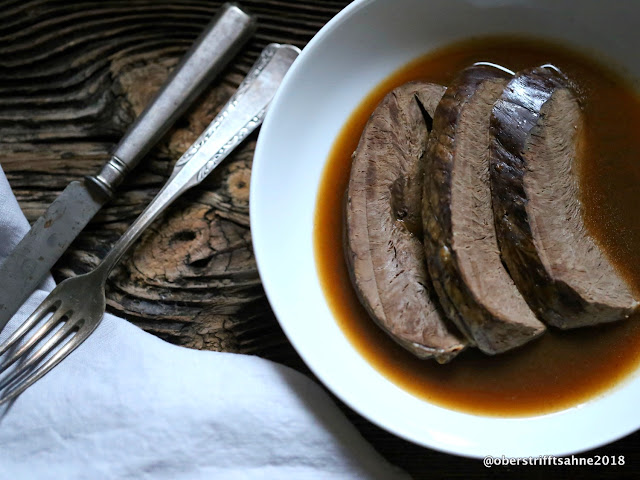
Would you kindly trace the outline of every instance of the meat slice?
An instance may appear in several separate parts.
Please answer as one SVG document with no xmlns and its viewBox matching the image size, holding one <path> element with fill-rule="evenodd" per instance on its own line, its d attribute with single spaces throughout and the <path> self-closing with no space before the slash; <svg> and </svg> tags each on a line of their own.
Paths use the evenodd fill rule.
<svg viewBox="0 0 640 480">
<path fill-rule="evenodd" d="M 388 94 L 373 113 L 365 127 L 354 155 L 346 198 L 345 233 L 345 255 L 355 289 L 362 303 L 379 326 L 397 342 L 421 358 L 432 357 L 442 363 L 449 361 L 465 347 L 465 340 L 446 319 L 439 309 L 427 271 L 422 244 L 421 219 L 422 172 L 421 158 L 425 150 L 428 134 L 426 113 L 431 116 L 445 89 L 438 85 L 416 82 L 403 85 Z"/>
<path fill-rule="evenodd" d="M 515 282 L 539 318 L 552 325 L 565 329 L 613 321 L 628 317 L 638 306 L 633 293 L 586 230 L 579 198 L 578 170 L 585 145 L 583 115 L 575 94 L 565 76 L 553 68 L 546 66 L 522 72 L 512 79 L 493 109 L 491 121 L 491 175 L 494 213 L 502 256 Z"/>
<path fill-rule="evenodd" d="M 501 353 L 519 346 L 539 336 L 545 331 L 545 327 L 535 316 L 522 297 L 502 263 L 494 226 L 489 175 L 489 125 L 493 104 L 509 81 L 509 75 L 493 67 L 477 65 L 465 69 L 448 89 L 437 107 L 425 157 L 425 177 L 423 197 L 424 242 L 430 275 L 442 306 L 449 317 L 468 338 L 471 343 L 487 354 Z"/>
</svg>

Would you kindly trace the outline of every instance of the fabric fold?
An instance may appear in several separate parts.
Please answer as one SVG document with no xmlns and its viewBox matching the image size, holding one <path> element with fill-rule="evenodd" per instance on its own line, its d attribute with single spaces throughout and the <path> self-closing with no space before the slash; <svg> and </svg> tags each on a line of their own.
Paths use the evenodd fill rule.
<svg viewBox="0 0 640 480">
<path fill-rule="evenodd" d="M 247 355 L 192 350 L 167 343 L 110 314 L 106 314 L 102 323 L 90 338 L 52 371 L 8 406 L 0 407 L 0 478 L 38 478 L 231 479 L 392 479 L 409 478 L 404 472 L 390 464 L 367 443 L 320 386 L 299 372 L 264 359 Z M 0 263 L 30 228 L 0 167 Z M 45 297 L 55 284 L 50 277 L 28 300 L 0 335 L 0 340 L 5 339 Z"/>
</svg>

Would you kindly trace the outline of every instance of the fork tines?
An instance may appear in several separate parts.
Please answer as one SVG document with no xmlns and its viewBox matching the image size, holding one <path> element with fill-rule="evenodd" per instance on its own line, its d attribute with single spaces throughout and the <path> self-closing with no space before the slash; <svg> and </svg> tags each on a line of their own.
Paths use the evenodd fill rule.
<svg viewBox="0 0 640 480">
<path fill-rule="evenodd" d="M 0 405 L 16 397 L 43 376 L 69 354 L 77 343 L 81 343 L 91 332 L 84 333 L 83 338 L 77 336 L 81 323 L 70 321 L 73 312 L 63 310 L 59 301 L 52 302 L 46 299 L 27 319 L 15 332 L 0 345 Z"/>
</svg>

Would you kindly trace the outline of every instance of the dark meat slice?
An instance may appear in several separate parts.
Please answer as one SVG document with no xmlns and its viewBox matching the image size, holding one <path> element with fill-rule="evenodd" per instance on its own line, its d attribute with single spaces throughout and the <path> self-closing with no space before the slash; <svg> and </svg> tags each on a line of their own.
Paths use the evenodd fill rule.
<svg viewBox="0 0 640 480">
<path fill-rule="evenodd" d="M 471 342 L 486 354 L 497 354 L 520 346 L 536 338 L 545 331 L 545 326 L 535 317 L 502 264 L 494 226 L 489 175 L 489 125 L 492 107 L 509 81 L 506 72 L 487 66 L 473 66 L 464 70 L 447 90 L 436 110 L 425 157 L 425 177 L 423 199 L 424 241 L 430 275 L 442 306 L 449 317 L 468 338 Z"/>
<path fill-rule="evenodd" d="M 422 166 L 420 161 L 426 146 L 428 131 L 423 111 L 432 114 L 445 89 L 437 85 L 417 82 L 403 85 L 386 96 L 369 119 L 354 155 L 346 202 L 345 231 L 345 255 L 355 289 L 362 303 L 379 326 L 400 344 L 421 358 L 433 357 L 441 363 L 449 361 L 463 349 L 466 342 L 445 319 L 437 304 L 427 272 L 422 243 L 421 222 Z"/>
<path fill-rule="evenodd" d="M 491 175 L 494 213 L 502 256 L 516 284 L 538 316 L 549 324 L 565 329 L 613 321 L 628 317 L 639 306 L 630 289 L 586 230 L 579 200 L 578 169 L 585 144 L 583 118 L 579 104 L 566 77 L 551 67 L 540 67 L 519 74 L 511 81 L 494 107 L 491 122 Z"/>
</svg>

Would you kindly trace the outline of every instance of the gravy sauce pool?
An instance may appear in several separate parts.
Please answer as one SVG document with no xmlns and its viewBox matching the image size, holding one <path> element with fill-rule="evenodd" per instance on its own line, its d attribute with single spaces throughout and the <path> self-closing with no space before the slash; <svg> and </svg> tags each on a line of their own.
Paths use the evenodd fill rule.
<svg viewBox="0 0 640 480">
<path fill-rule="evenodd" d="M 383 375 L 413 395 L 444 407 L 482 415 L 512 417 L 547 413 L 577 405 L 613 387 L 634 371 L 640 362 L 640 316 L 609 325 L 564 332 L 551 329 L 541 338 L 516 351 L 490 358 L 471 348 L 446 365 L 416 358 L 397 345 L 375 325 L 359 302 L 350 282 L 342 247 L 342 202 L 349 178 L 351 158 L 368 117 L 387 92 L 409 80 L 424 80 L 447 85 L 457 72 L 477 61 L 489 61 L 517 70 L 546 63 L 557 65 L 576 82 L 584 103 L 589 142 L 587 158 L 580 167 L 582 200 L 587 227 L 634 289 L 640 294 L 640 151 L 636 141 L 640 127 L 640 101 L 629 84 L 616 74 L 580 53 L 541 41 L 506 37 L 496 37 L 471 40 L 451 45 L 418 59 L 395 73 L 370 93 L 349 119 L 336 140 L 324 171 L 316 206 L 314 232 L 314 249 L 322 286 L 336 320 L 352 344 Z"/>
</svg>

